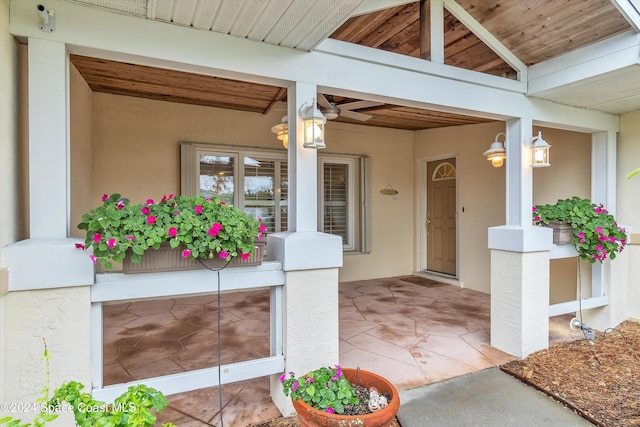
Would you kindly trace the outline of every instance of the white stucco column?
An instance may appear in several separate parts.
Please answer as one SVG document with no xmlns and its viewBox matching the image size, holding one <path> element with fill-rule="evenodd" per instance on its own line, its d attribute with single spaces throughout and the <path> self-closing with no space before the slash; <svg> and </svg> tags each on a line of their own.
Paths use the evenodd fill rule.
<svg viewBox="0 0 640 427">
<path fill-rule="evenodd" d="M 339 363 L 338 308 L 338 268 L 342 266 L 342 239 L 338 236 L 318 232 L 318 163 L 316 150 L 303 148 L 303 125 L 300 111 L 303 106 L 317 101 L 317 87 L 313 84 L 297 82 L 288 88 L 289 142 L 288 170 L 289 186 L 289 205 L 288 232 L 269 234 L 267 243 L 269 258 L 281 261 L 286 277 L 283 295 L 284 301 L 283 350 L 285 358 L 285 371 L 301 375 L 323 366 L 331 366 Z M 283 394 L 278 374 L 271 377 L 271 398 L 283 414 L 288 415 L 294 412 L 290 399 Z"/>
<path fill-rule="evenodd" d="M 69 206 L 68 193 L 68 161 L 69 157 L 68 124 L 68 65 L 66 47 L 64 43 L 34 38 L 29 38 L 28 53 L 29 156 L 30 238 L 67 238 L 67 222 Z"/>
<path fill-rule="evenodd" d="M 30 238 L 7 246 L 4 252 L 4 258 L 9 271 L 8 291 L 80 286 L 93 283 L 93 265 L 86 260 L 86 255 L 74 247 L 76 243 L 82 243 L 81 239 L 68 239 L 68 229 L 70 204 L 69 199 L 69 138 L 68 133 L 69 117 L 68 98 L 69 86 L 68 57 L 65 43 L 30 37 L 28 48 L 28 76 L 29 192 L 29 216 Z"/>
<path fill-rule="evenodd" d="M 317 199 L 318 190 L 317 179 L 318 158 L 316 149 L 303 148 L 304 134 L 304 129 L 302 117 L 300 113 L 304 105 L 312 105 L 317 101 L 317 85 L 308 83 L 297 82 L 289 86 L 287 95 L 288 103 L 288 133 L 289 137 L 288 160 L 289 209 L 288 222 L 288 230 L 302 232 L 317 231 L 318 204 Z"/>
<path fill-rule="evenodd" d="M 532 134 L 532 122 L 529 118 L 507 121 L 506 158 L 506 225 L 488 229 L 488 246 L 491 251 L 491 345 L 501 350 L 519 357 L 524 357 L 533 352 L 548 347 L 549 303 L 549 251 L 552 246 L 552 232 L 550 228 L 536 227 L 531 225 L 532 193 L 532 172 L 529 146 Z"/>
</svg>

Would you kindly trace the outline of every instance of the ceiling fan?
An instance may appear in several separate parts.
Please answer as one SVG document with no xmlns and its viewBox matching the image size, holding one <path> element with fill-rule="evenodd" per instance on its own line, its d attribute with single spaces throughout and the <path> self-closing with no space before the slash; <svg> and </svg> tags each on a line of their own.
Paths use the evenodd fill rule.
<svg viewBox="0 0 640 427">
<path fill-rule="evenodd" d="M 331 95 L 318 94 L 318 103 L 320 107 L 319 109 L 325 117 L 329 120 L 335 119 L 339 116 L 356 120 L 365 121 L 373 117 L 367 114 L 361 113 L 353 110 L 355 110 L 383 105 L 385 104 L 381 102 L 369 101 L 360 101 L 348 102 L 340 104 L 336 103 Z"/>
</svg>

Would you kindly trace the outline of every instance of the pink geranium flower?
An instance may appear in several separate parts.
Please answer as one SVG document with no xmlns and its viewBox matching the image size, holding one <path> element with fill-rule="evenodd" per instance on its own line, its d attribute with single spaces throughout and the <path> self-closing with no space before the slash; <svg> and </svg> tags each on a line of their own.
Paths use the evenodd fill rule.
<svg viewBox="0 0 640 427">
<path fill-rule="evenodd" d="M 141 209 L 141 212 L 146 215 L 150 214 L 150 210 L 147 206 L 143 206 Z"/>
<path fill-rule="evenodd" d="M 93 237 L 93 241 L 96 243 L 99 243 L 101 241 L 102 237 L 99 233 L 94 233 Z"/>
<path fill-rule="evenodd" d="M 116 243 L 116 239 L 112 238 L 110 238 L 107 243 L 109 249 L 113 249 L 115 247 Z"/>
<path fill-rule="evenodd" d="M 168 235 L 171 237 L 175 237 L 177 234 L 177 229 L 176 227 L 172 227 L 168 229 Z"/>
<path fill-rule="evenodd" d="M 216 237 L 219 231 L 223 228 L 221 224 L 219 223 L 213 223 L 208 232 L 212 237 Z"/>
<path fill-rule="evenodd" d="M 250 253 L 246 253 L 242 252 L 239 254 L 241 255 L 241 259 L 244 260 L 248 260 L 250 257 Z"/>
<path fill-rule="evenodd" d="M 196 214 L 200 214 L 202 212 L 203 208 L 202 206 L 198 205 L 196 207 L 195 205 L 194 212 Z"/>
<path fill-rule="evenodd" d="M 152 215 L 151 215 L 147 217 L 147 220 L 148 224 L 152 225 L 155 224 L 156 220 L 156 217 Z"/>
<path fill-rule="evenodd" d="M 107 200 L 109 196 L 107 194 L 103 194 L 102 198 L 101 199 L 103 202 Z"/>
<path fill-rule="evenodd" d="M 76 243 L 75 246 L 78 250 L 79 249 L 85 250 L 85 245 L 80 243 Z"/>
<path fill-rule="evenodd" d="M 192 252 L 188 249 L 184 249 L 186 250 L 183 250 L 181 255 L 182 255 L 183 258 L 188 258 L 190 257 Z"/>
<path fill-rule="evenodd" d="M 226 259 L 229 255 L 229 253 L 227 251 L 223 250 L 219 253 L 219 257 L 222 259 Z"/>
</svg>

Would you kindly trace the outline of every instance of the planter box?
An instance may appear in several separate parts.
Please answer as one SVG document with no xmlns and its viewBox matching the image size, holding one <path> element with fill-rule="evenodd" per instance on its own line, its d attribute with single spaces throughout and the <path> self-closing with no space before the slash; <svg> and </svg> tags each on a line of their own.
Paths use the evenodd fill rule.
<svg viewBox="0 0 640 427">
<path fill-rule="evenodd" d="M 573 229 L 570 224 L 564 222 L 556 221 L 551 221 L 548 226 L 553 229 L 553 243 L 555 244 L 562 245 L 571 244 L 573 239 Z"/>
<path fill-rule="evenodd" d="M 374 387 L 381 393 L 387 393 L 390 397 L 389 405 L 376 412 L 364 415 L 351 416 L 334 414 L 330 414 L 316 409 L 308 405 L 301 399 L 292 402 L 295 409 L 300 419 L 300 427 L 315 427 L 319 426 L 336 427 L 354 426 L 371 427 L 388 427 L 394 419 L 400 405 L 400 400 L 398 392 L 395 386 L 386 379 L 374 373 L 358 369 L 357 373 L 358 379 L 357 384 L 366 388 Z M 342 368 L 345 378 L 352 384 L 356 384 L 356 369 L 352 368 Z"/>
<path fill-rule="evenodd" d="M 182 250 L 179 248 L 172 249 L 168 243 L 163 243 L 158 250 L 149 250 L 144 253 L 140 263 L 133 263 L 129 256 L 125 257 L 122 265 L 124 274 L 152 272 L 178 271 L 211 268 L 212 269 L 220 269 L 226 265 L 227 261 L 220 259 L 211 259 L 201 260 L 206 266 L 205 268 L 198 260 L 190 260 L 184 259 L 181 255 Z M 264 248 L 266 242 L 262 241 L 256 241 L 253 253 L 249 259 L 243 260 L 239 257 L 232 258 L 227 267 L 235 267 L 261 265 L 262 261 Z"/>
</svg>

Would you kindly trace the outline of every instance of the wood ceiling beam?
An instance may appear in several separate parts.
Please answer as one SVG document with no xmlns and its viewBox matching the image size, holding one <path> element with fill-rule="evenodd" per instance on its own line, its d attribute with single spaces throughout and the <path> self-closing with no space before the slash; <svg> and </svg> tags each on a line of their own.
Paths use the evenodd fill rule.
<svg viewBox="0 0 640 427">
<path fill-rule="evenodd" d="M 462 7 L 453 0 L 443 0 L 445 8 L 462 23 L 493 51 L 516 71 L 518 75 L 518 80 L 523 81 L 527 81 L 527 66 L 508 49 L 492 34 Z"/>
<path fill-rule="evenodd" d="M 444 62 L 444 9 L 443 0 L 420 0 L 420 58 L 443 64 Z"/>
<path fill-rule="evenodd" d="M 637 9 L 635 5 L 639 4 L 637 1 L 633 2 L 630 0 L 610 0 L 613 4 L 623 16 L 632 27 L 636 33 L 640 33 L 640 10 Z"/>
</svg>

